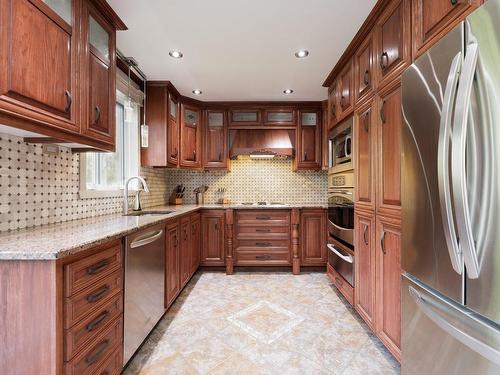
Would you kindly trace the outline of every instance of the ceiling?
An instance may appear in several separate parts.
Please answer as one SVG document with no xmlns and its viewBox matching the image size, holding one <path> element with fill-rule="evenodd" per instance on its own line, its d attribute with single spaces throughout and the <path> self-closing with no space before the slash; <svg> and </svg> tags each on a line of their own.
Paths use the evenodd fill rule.
<svg viewBox="0 0 500 375">
<path fill-rule="evenodd" d="M 117 41 L 118 48 L 127 56 L 133 56 L 150 80 L 170 80 L 183 95 L 194 97 L 192 89 L 201 89 L 204 93 L 196 98 L 205 101 L 216 101 L 287 100 L 294 101 L 327 99 L 327 92 L 322 84 L 375 4 L 375 0 L 172 0 L 107 0 L 130 30 L 118 32 Z M 300 49 L 306 49 L 311 53 L 307 58 L 297 59 L 293 54 Z M 184 58 L 176 60 L 170 57 L 168 51 L 178 49 L 184 54 Z M 294 94 L 285 95 L 282 90 L 293 88 Z"/>
</svg>

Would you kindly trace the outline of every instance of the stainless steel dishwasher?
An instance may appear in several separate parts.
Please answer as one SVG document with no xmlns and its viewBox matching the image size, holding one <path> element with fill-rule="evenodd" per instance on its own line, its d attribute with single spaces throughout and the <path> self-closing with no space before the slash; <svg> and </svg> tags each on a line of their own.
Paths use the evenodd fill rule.
<svg viewBox="0 0 500 375">
<path fill-rule="evenodd" d="M 125 238 L 125 289 L 124 316 L 124 364 L 126 364 L 165 312 L 164 305 L 165 275 L 165 224 L 153 226 L 130 235 Z"/>
</svg>

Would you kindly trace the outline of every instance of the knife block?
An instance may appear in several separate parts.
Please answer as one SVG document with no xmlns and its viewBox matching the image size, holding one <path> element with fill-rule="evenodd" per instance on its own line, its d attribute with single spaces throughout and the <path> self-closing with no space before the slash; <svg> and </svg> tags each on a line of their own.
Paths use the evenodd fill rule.
<svg viewBox="0 0 500 375">
<path fill-rule="evenodd" d="M 170 197 L 169 199 L 169 203 L 172 205 L 182 205 L 183 203 L 183 198 L 179 198 L 175 192 L 173 192 Z"/>
</svg>

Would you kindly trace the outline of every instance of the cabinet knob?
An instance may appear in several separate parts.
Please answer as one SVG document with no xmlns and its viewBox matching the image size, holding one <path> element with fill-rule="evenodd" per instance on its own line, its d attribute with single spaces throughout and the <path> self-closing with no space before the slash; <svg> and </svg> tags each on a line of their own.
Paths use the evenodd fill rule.
<svg viewBox="0 0 500 375">
<path fill-rule="evenodd" d="M 388 65 L 389 61 L 389 57 L 387 52 L 383 52 L 380 57 L 380 66 L 382 70 L 386 69 Z"/>
<path fill-rule="evenodd" d="M 73 100 L 72 95 L 67 89 L 65 92 L 65 94 L 67 102 L 65 109 L 65 112 L 68 113 L 70 112 L 72 105 Z"/>
</svg>

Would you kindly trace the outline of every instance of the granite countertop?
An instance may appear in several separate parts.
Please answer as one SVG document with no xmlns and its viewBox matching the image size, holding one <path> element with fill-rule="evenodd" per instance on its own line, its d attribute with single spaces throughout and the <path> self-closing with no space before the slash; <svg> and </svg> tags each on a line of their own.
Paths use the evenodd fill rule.
<svg viewBox="0 0 500 375">
<path fill-rule="evenodd" d="M 0 234 L 0 260 L 55 260 L 93 247 L 107 241 L 125 236 L 138 230 L 176 217 L 202 209 L 280 209 L 303 208 L 327 208 L 323 203 L 314 205 L 308 204 L 262 206 L 233 204 L 226 205 L 214 204 L 199 205 L 162 206 L 144 209 L 148 211 L 173 211 L 169 214 L 136 216 L 124 216 L 119 213 L 66 222 L 47 225 Z"/>
</svg>

